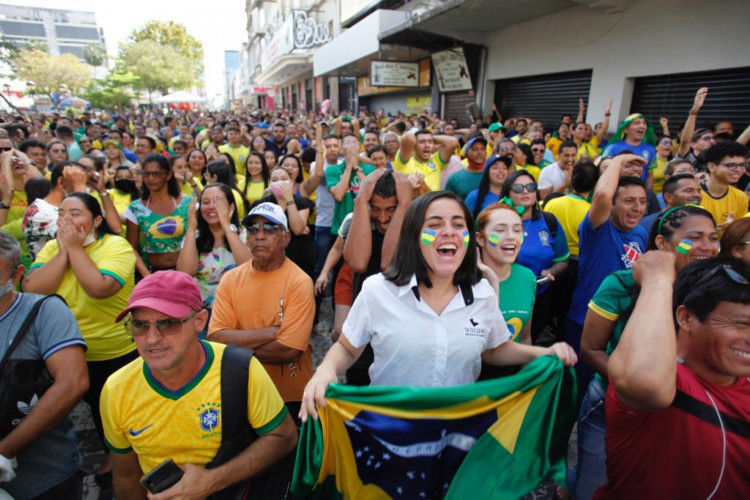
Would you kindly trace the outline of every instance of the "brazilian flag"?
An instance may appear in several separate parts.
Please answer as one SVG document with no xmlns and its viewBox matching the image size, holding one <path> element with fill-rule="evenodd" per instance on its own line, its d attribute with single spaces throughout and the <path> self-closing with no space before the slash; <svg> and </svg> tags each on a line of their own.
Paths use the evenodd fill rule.
<svg viewBox="0 0 750 500">
<path fill-rule="evenodd" d="M 352 387 L 333 383 L 326 392 L 327 407 L 319 409 L 319 420 L 309 419 L 301 428 L 292 489 L 300 497 L 327 499 L 409 499 L 432 498 L 475 499 L 511 499 L 520 497 L 532 490 L 548 475 L 559 484 L 565 484 L 567 439 L 575 419 L 575 376 L 572 369 L 565 369 L 558 357 L 544 356 L 533 361 L 516 375 L 469 385 L 447 388 L 382 387 Z"/>
</svg>

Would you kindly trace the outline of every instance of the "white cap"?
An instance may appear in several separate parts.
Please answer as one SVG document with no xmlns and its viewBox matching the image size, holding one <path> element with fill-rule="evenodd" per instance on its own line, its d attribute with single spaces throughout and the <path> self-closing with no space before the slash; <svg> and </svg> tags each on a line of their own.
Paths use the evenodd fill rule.
<svg viewBox="0 0 750 500">
<path fill-rule="evenodd" d="M 250 213 L 243 218 L 242 224 L 246 226 L 250 224 L 250 219 L 255 216 L 260 216 L 276 224 L 283 226 L 285 230 L 289 231 L 288 227 L 287 218 L 284 212 L 280 206 L 276 204 L 267 202 L 258 205 L 251 210 Z"/>
</svg>

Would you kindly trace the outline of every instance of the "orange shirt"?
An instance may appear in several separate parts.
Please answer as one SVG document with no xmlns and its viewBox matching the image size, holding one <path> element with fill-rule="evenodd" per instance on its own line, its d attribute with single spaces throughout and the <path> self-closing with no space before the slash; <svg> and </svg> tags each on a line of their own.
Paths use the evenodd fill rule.
<svg viewBox="0 0 750 500">
<path fill-rule="evenodd" d="M 315 313 L 314 290 L 311 278 L 288 258 L 279 269 L 269 272 L 258 271 L 252 267 L 252 260 L 228 272 L 222 277 L 216 292 L 209 329 L 209 337 L 218 331 L 226 329 L 249 330 L 274 326 L 280 326 L 275 339 L 281 345 L 304 352 L 296 362 L 281 364 L 262 363 L 285 402 L 301 401 L 304 388 L 313 374 L 310 339 Z"/>
</svg>

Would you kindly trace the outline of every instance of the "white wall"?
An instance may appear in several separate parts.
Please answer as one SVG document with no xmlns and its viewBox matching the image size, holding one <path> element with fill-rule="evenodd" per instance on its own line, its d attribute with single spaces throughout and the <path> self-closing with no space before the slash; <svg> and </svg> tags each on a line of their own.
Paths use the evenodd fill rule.
<svg viewBox="0 0 750 500">
<path fill-rule="evenodd" d="M 500 30 L 487 36 L 484 42 L 488 47 L 488 80 L 492 80 L 593 68 L 591 89 L 586 120 L 591 123 L 601 121 L 604 107 L 610 98 L 614 100 L 610 131 L 629 113 L 634 77 L 750 66 L 750 1 L 742 0 L 634 0 L 627 11 L 610 15 L 583 5 Z M 494 92 L 488 92 L 482 109 L 490 109 Z"/>
</svg>

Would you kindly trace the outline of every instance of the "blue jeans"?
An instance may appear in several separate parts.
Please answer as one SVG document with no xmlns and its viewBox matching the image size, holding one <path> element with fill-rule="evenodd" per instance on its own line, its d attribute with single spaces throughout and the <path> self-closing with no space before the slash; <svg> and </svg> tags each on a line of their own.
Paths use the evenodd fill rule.
<svg viewBox="0 0 750 500">
<path fill-rule="evenodd" d="M 565 324 L 565 340 L 575 351 L 579 359 L 575 366 L 578 387 L 577 398 L 579 406 L 583 396 L 586 392 L 589 384 L 594 374 L 594 370 L 580 358 L 580 348 L 583 326 L 567 318 Z"/>
<path fill-rule="evenodd" d="M 335 240 L 335 236 L 331 232 L 331 227 L 315 226 L 314 241 L 314 249 L 315 261 L 313 275 L 313 280 L 316 280 L 322 269 L 326 259 L 327 255 Z"/>
<path fill-rule="evenodd" d="M 575 500 L 589 500 L 599 487 L 607 483 L 605 436 L 606 425 L 605 414 L 605 390 L 595 377 L 590 383 L 582 403 L 578 419 L 578 460 L 576 476 L 572 484 L 573 496 Z"/>
</svg>

